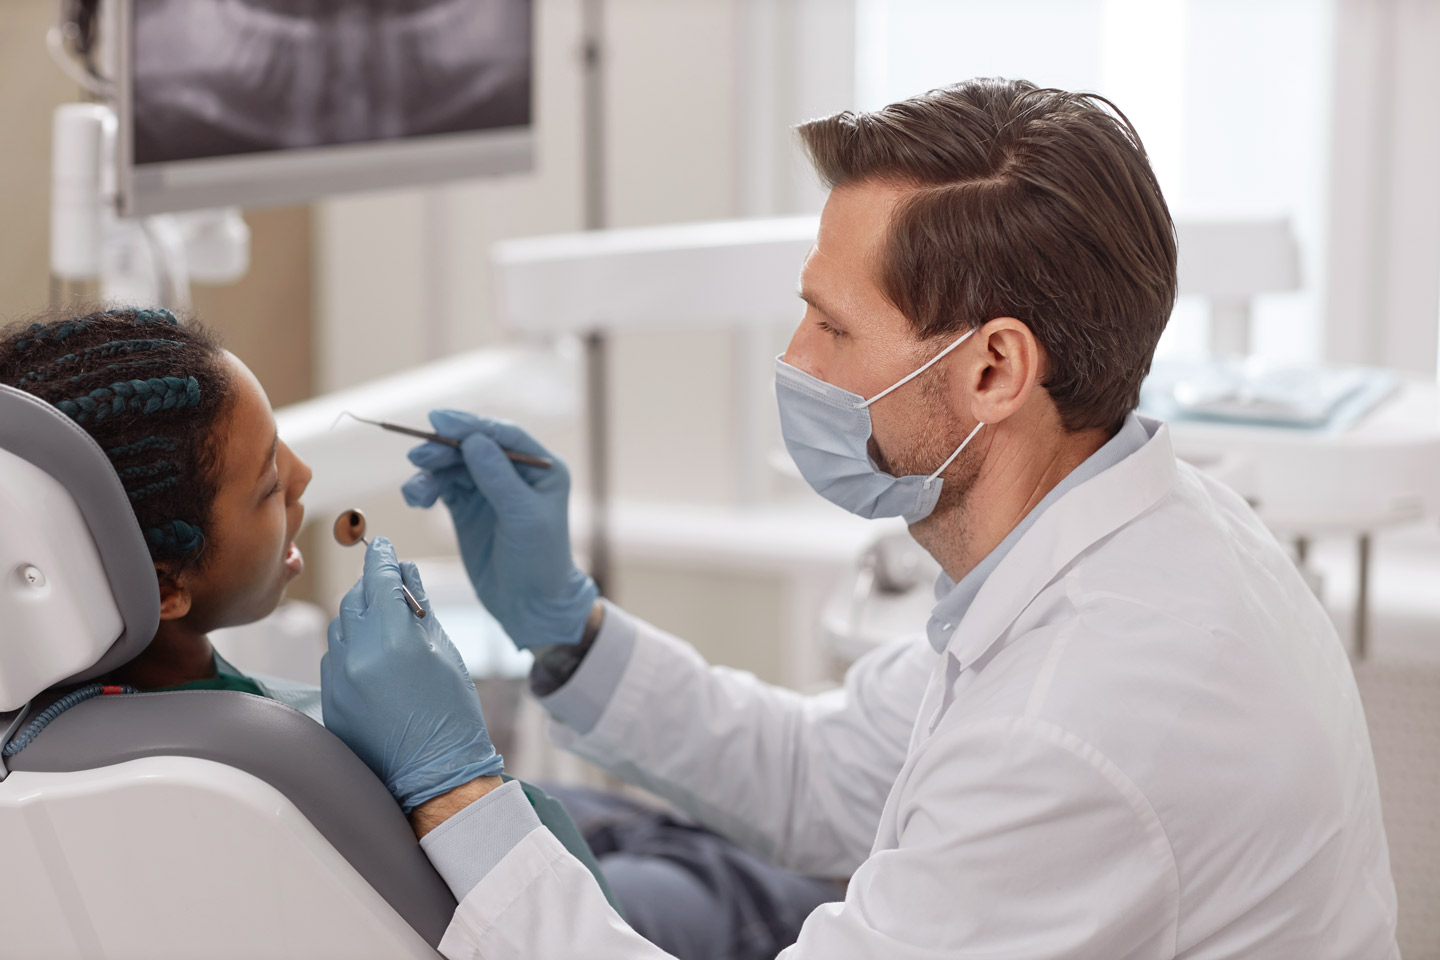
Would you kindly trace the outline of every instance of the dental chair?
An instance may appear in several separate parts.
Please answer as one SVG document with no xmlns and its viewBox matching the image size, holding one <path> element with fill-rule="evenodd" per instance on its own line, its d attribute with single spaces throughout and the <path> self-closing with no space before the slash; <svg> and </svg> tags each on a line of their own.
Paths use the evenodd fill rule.
<svg viewBox="0 0 1440 960">
<path fill-rule="evenodd" d="M 118 477 L 94 440 L 55 408 L 21 391 L 0 385 L 0 866 L 0 957 L 93 958 L 431 958 L 457 904 L 420 849 L 405 818 L 385 787 L 355 755 L 320 724 L 276 701 L 228 690 L 127 693 L 91 682 L 133 658 L 150 642 L 159 620 L 159 600 L 153 564 Z"/>
</svg>

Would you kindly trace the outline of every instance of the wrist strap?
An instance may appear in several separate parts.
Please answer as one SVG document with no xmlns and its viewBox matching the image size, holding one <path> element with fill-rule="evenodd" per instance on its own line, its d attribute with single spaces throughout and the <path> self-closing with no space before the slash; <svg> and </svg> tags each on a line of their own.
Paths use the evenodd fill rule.
<svg viewBox="0 0 1440 960">
<path fill-rule="evenodd" d="M 579 644 L 587 649 L 596 639 L 603 623 L 604 613 L 604 605 L 598 597 L 587 616 Z"/>
<path fill-rule="evenodd" d="M 530 689 L 535 696 L 542 697 L 553 693 L 569 681 L 581 664 L 596 640 L 603 624 L 604 606 L 598 597 L 587 616 L 579 643 L 569 644 L 557 644 L 536 649 L 530 679 Z"/>
</svg>

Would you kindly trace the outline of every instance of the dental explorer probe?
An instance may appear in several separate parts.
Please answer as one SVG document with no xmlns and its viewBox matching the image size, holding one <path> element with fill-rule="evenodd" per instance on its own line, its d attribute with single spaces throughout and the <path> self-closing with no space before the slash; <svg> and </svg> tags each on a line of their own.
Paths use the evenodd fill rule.
<svg viewBox="0 0 1440 960">
<path fill-rule="evenodd" d="M 362 512 L 356 508 L 342 512 L 337 518 L 333 527 L 334 539 L 341 545 L 347 547 L 363 542 L 369 547 L 369 542 L 364 535 L 366 531 L 366 521 Z M 423 607 L 403 583 L 401 585 L 405 600 L 417 618 L 426 618 L 426 613 Z"/>
<path fill-rule="evenodd" d="M 336 418 L 337 424 L 341 417 L 348 416 L 360 422 L 378 426 L 386 430 L 440 443 L 457 449 L 462 445 L 460 440 L 390 422 L 364 418 L 347 411 L 342 411 Z M 502 448 L 507 458 L 513 462 L 550 470 L 554 466 L 552 460 Z"/>
</svg>

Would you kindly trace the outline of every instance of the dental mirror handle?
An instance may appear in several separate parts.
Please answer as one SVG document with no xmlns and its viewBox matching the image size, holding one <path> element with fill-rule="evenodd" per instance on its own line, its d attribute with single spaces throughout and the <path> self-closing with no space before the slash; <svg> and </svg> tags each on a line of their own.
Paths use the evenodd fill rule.
<svg viewBox="0 0 1440 960">
<path fill-rule="evenodd" d="M 405 600 L 410 607 L 416 618 L 421 619 L 426 618 L 426 612 L 422 606 L 413 595 L 409 589 L 402 583 L 401 585 Z"/>
<path fill-rule="evenodd" d="M 401 587 L 405 600 L 417 619 L 423 619 L 427 615 L 425 610 L 408 588 L 401 582 Z M 360 541 L 365 543 L 368 548 L 370 542 L 362 537 Z"/>
<path fill-rule="evenodd" d="M 352 509 L 343 512 L 338 516 L 332 528 L 334 538 L 341 546 L 348 547 L 358 543 L 364 543 L 368 548 L 371 542 L 365 537 L 366 523 L 363 513 L 357 509 Z M 402 581 L 401 586 L 404 598 L 416 617 L 422 619 L 426 617 L 426 611 Z"/>
</svg>

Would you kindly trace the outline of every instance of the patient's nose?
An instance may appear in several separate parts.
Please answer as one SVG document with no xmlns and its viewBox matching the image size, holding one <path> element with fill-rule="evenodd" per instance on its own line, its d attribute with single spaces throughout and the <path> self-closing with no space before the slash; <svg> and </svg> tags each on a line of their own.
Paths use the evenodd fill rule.
<svg viewBox="0 0 1440 960">
<path fill-rule="evenodd" d="M 313 471 L 304 461 L 297 456 L 287 447 L 286 451 L 293 462 L 290 481 L 287 485 L 290 502 L 294 503 L 300 500 L 313 477 Z"/>
</svg>

